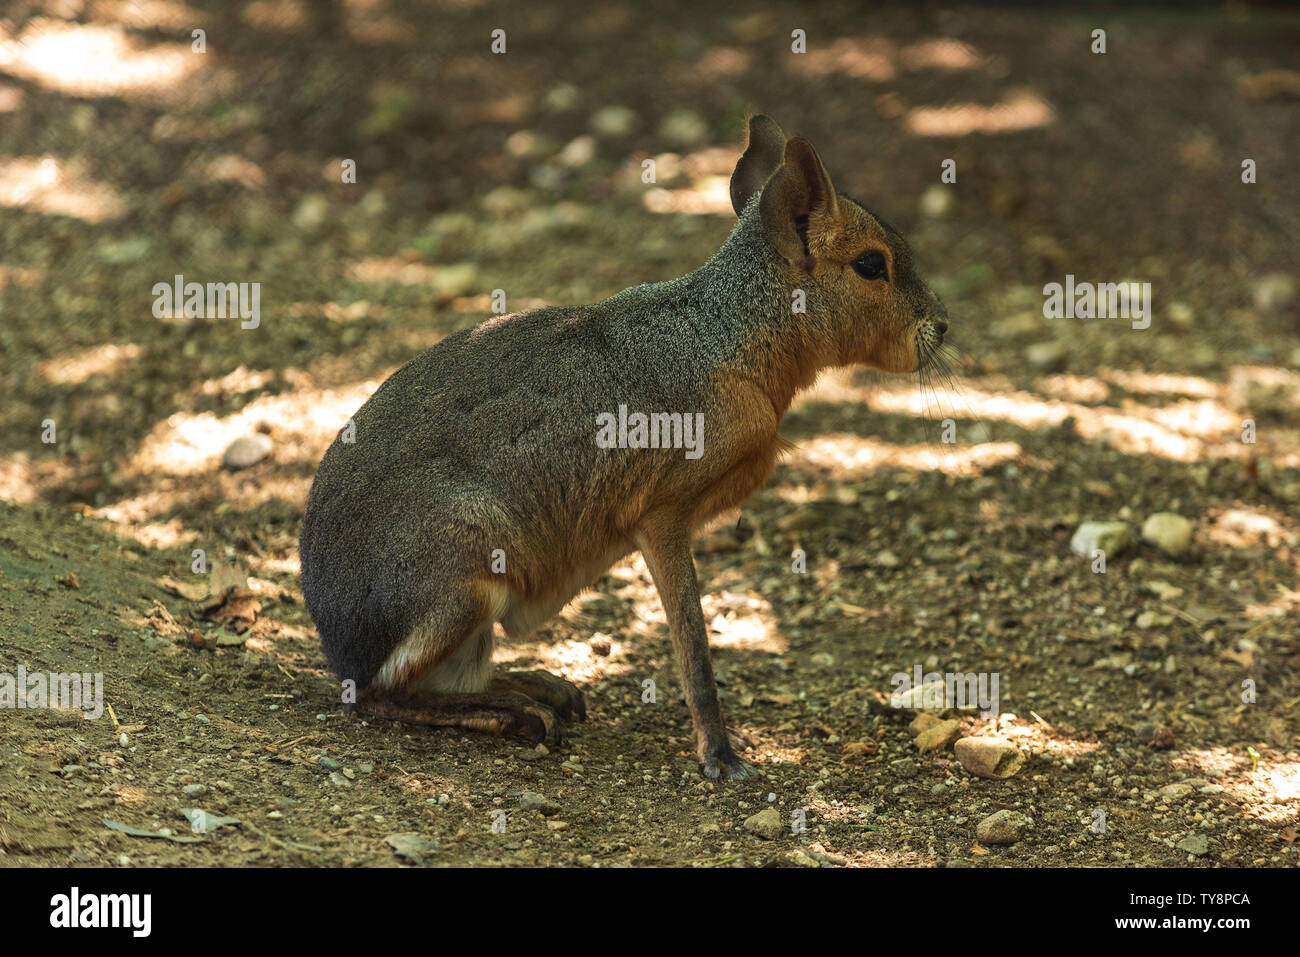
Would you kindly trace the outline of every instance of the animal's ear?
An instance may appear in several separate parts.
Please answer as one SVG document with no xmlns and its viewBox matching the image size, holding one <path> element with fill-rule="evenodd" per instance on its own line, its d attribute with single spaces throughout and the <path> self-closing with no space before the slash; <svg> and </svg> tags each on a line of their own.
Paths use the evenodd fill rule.
<svg viewBox="0 0 1300 957">
<path fill-rule="evenodd" d="M 752 196 L 760 190 L 773 172 L 781 163 L 786 137 L 780 127 L 770 118 L 762 114 L 756 114 L 749 120 L 749 136 L 747 148 L 735 167 L 730 182 L 730 196 L 735 213 L 739 216 Z"/>
<path fill-rule="evenodd" d="M 779 253 L 790 263 L 810 271 L 816 263 L 809 253 L 806 239 L 810 213 L 816 212 L 833 217 L 839 212 L 836 191 L 812 144 L 800 137 L 793 137 L 786 142 L 782 164 L 772 176 L 765 187 L 760 201 L 760 212 L 766 234 Z"/>
</svg>

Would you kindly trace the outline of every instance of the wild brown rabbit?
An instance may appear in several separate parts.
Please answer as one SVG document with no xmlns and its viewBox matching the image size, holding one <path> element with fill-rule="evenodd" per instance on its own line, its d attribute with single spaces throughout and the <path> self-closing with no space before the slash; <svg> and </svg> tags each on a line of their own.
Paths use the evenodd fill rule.
<svg viewBox="0 0 1300 957">
<path fill-rule="evenodd" d="M 394 373 L 354 415 L 354 435 L 337 437 L 322 461 L 309 496 L 301 536 L 302 587 L 328 659 L 365 713 L 422 723 L 461 726 L 557 742 L 561 720 L 586 717 L 582 694 L 569 682 L 541 671 L 492 676 L 493 624 L 522 639 L 632 550 L 641 550 L 665 609 L 706 776 L 745 779 L 754 769 L 736 755 L 720 710 L 690 542 L 693 528 L 742 502 L 766 480 L 787 445 L 777 431 L 792 398 L 826 367 L 860 364 L 899 374 L 929 364 L 947 331 L 946 310 L 914 270 L 910 248 L 898 233 L 835 188 L 812 145 L 759 114 L 749 121 L 749 143 L 731 178 L 731 200 L 740 220 L 721 250 L 698 270 L 679 279 L 629 288 L 595 305 L 547 308 L 493 319 L 441 342 Z"/>
</svg>

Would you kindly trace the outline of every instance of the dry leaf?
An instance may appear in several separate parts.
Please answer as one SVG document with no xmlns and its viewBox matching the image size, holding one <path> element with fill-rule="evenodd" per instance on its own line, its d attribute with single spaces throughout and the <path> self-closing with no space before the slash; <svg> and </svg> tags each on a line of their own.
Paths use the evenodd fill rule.
<svg viewBox="0 0 1300 957">
<path fill-rule="evenodd" d="M 251 628 L 262 608 L 261 602 L 247 589 L 239 586 L 231 586 L 224 591 L 218 599 L 207 604 L 201 610 L 201 617 L 209 620 L 227 623 L 237 632 L 244 632 Z"/>
<path fill-rule="evenodd" d="M 1238 662 L 1245 669 L 1251 669 L 1254 664 L 1254 654 L 1250 649 L 1238 652 L 1225 650 L 1221 653 L 1223 657 Z"/>
<path fill-rule="evenodd" d="M 206 580 L 190 583 L 183 582 L 167 577 L 159 579 L 157 583 L 161 589 L 170 594 L 184 598 L 190 601 L 201 601 L 209 596 L 209 587 Z"/>
</svg>

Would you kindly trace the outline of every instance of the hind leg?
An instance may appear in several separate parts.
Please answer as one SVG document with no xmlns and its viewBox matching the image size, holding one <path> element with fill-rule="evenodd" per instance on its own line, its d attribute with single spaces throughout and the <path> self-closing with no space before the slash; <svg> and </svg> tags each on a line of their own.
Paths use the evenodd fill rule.
<svg viewBox="0 0 1300 957">
<path fill-rule="evenodd" d="M 567 721 L 586 720 L 586 708 L 584 696 L 577 686 L 563 678 L 543 670 L 505 672 L 491 681 L 490 690 L 519 693 L 549 706 Z M 509 639 L 520 641 L 528 637 L 538 625 L 552 618 L 567 602 L 566 598 L 553 596 L 546 600 L 527 602 L 507 598 L 500 616 L 502 626 Z"/>
<path fill-rule="evenodd" d="M 535 744 L 542 741 L 559 744 L 561 720 L 549 703 L 507 687 L 491 687 L 493 624 L 485 601 L 466 601 L 454 612 L 449 602 L 414 629 L 390 655 L 376 677 L 357 702 L 357 709 L 369 715 L 425 725 L 462 728 L 522 737 Z"/>
<path fill-rule="evenodd" d="M 541 743 L 559 746 L 561 721 L 552 709 L 522 694 L 510 693 L 464 693 L 450 694 L 424 693 L 412 695 L 390 692 L 376 693 L 368 689 L 357 702 L 357 709 L 367 715 L 421 725 L 459 728 L 521 738 L 534 745 Z"/>
</svg>

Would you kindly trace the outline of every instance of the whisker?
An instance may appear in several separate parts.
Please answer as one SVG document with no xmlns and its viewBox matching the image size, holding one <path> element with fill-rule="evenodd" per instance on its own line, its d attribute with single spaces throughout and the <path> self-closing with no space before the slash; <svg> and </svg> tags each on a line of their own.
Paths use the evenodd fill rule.
<svg viewBox="0 0 1300 957">
<path fill-rule="evenodd" d="M 947 391 L 963 405 L 966 413 L 962 417 L 967 418 L 982 426 L 988 432 L 987 426 L 979 415 L 975 413 L 961 386 L 953 366 L 960 365 L 961 355 L 954 347 L 944 343 L 935 351 L 932 361 L 936 375 Z"/>
</svg>

